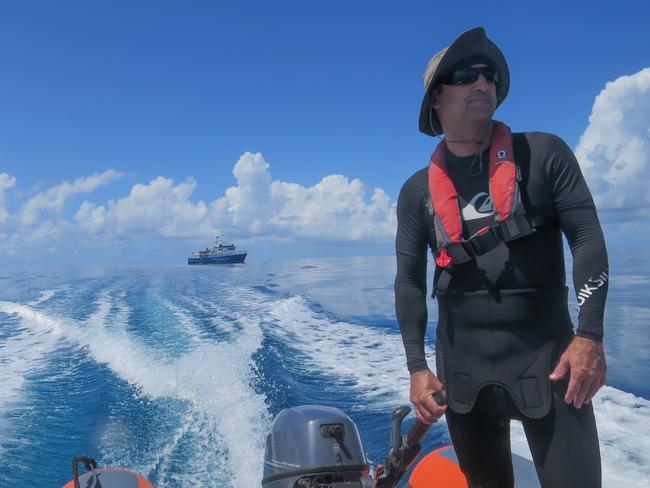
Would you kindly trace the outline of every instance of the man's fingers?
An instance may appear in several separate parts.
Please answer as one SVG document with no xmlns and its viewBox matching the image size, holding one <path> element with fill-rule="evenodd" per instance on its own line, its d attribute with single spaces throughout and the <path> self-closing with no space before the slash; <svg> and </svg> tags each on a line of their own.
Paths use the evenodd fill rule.
<svg viewBox="0 0 650 488">
<path fill-rule="evenodd" d="M 588 381 L 580 383 L 574 399 L 573 404 L 577 408 L 581 408 L 584 403 L 586 403 L 586 399 L 590 389 L 592 383 Z"/>
<path fill-rule="evenodd" d="M 438 414 L 439 413 L 434 413 L 429 411 L 424 408 L 416 407 L 416 418 L 420 421 L 428 425 L 436 422 L 442 415 L 442 413 Z"/>
<path fill-rule="evenodd" d="M 445 413 L 446 407 L 438 405 L 433 397 L 437 395 L 439 399 L 441 394 L 444 399 L 444 387 L 438 379 L 429 369 L 420 371 L 411 374 L 411 379 L 410 398 L 416 410 L 416 415 L 419 420 L 427 424 L 433 423 Z"/>
<path fill-rule="evenodd" d="M 580 383 L 578 379 L 577 379 L 575 375 L 571 375 L 565 396 L 565 402 L 569 404 L 574 403 L 578 391 L 580 387 Z"/>
<path fill-rule="evenodd" d="M 416 418 L 418 421 L 427 425 L 430 425 L 435 422 L 435 418 L 429 414 L 429 413 L 422 409 L 418 408 L 416 408 Z"/>
<path fill-rule="evenodd" d="M 570 369 L 568 361 L 563 354 L 558 363 L 556 367 L 553 371 L 549 376 L 552 381 L 556 381 L 561 379 L 565 377 L 569 370 Z"/>
<path fill-rule="evenodd" d="M 600 388 L 604 385 L 605 381 L 605 373 L 601 373 L 597 378 L 593 380 L 591 384 L 588 392 L 585 399 L 585 403 L 589 403 L 593 398 Z"/>
<path fill-rule="evenodd" d="M 446 411 L 446 406 L 441 406 L 436 403 L 433 398 L 432 394 L 431 394 L 422 398 L 415 404 L 416 410 L 425 422 L 425 423 L 430 424 L 437 421 Z"/>
<path fill-rule="evenodd" d="M 445 390 L 441 390 L 431 394 L 432 397 L 435 402 L 438 406 L 445 406 L 446 404 L 446 395 L 444 391 Z"/>
<path fill-rule="evenodd" d="M 593 398 L 601 386 L 599 383 L 595 382 L 594 384 L 593 382 L 585 398 L 585 402 L 583 403 L 590 403 Z"/>
</svg>

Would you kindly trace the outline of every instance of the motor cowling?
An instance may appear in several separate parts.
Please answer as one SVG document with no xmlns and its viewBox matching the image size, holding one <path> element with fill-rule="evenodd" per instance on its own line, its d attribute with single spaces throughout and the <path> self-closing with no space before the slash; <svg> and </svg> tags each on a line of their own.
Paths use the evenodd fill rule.
<svg viewBox="0 0 650 488">
<path fill-rule="evenodd" d="M 369 467 L 358 430 L 353 421 L 339 409 L 332 407 L 306 405 L 286 409 L 280 412 L 273 422 L 270 433 L 267 437 L 262 488 L 365 488 L 373 486 L 369 474 Z"/>
</svg>

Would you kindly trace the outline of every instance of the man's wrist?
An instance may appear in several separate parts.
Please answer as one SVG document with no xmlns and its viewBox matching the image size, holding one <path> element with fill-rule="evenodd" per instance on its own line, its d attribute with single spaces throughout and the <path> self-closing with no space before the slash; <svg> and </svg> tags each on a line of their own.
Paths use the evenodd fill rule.
<svg viewBox="0 0 650 488">
<path fill-rule="evenodd" d="M 576 336 L 588 339 L 590 339 L 596 342 L 602 343 L 603 341 L 603 334 L 578 329 L 576 332 Z"/>
<path fill-rule="evenodd" d="M 409 368 L 409 372 L 410 376 L 412 376 L 417 373 L 424 371 L 429 371 L 430 369 L 427 364 L 425 360 L 424 363 L 418 363 L 418 364 L 414 366 Z"/>
</svg>

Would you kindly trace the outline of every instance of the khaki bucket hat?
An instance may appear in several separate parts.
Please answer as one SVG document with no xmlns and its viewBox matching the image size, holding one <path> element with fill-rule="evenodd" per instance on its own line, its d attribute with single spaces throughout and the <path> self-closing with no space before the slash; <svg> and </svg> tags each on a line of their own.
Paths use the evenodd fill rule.
<svg viewBox="0 0 650 488">
<path fill-rule="evenodd" d="M 471 58 L 481 58 L 490 61 L 498 72 L 499 80 L 496 87 L 497 107 L 504 101 L 508 93 L 510 83 L 508 66 L 504 56 L 500 49 L 489 39 L 481 26 L 465 32 L 456 39 L 449 47 L 445 48 L 432 57 L 428 64 L 423 77 L 425 92 L 421 107 L 419 119 L 419 128 L 421 132 L 433 136 L 439 135 L 443 133 L 442 127 L 435 111 L 431 105 L 431 93 L 434 87 L 438 85 L 440 79 L 456 66 Z"/>
</svg>

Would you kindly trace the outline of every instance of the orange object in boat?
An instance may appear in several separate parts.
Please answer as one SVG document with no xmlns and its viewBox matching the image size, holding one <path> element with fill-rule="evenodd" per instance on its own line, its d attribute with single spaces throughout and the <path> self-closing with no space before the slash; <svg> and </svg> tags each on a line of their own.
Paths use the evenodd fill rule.
<svg viewBox="0 0 650 488">
<path fill-rule="evenodd" d="M 414 468 L 408 481 L 407 488 L 467 488 L 467 481 L 457 463 L 454 451 L 452 446 L 446 446 L 433 451 L 420 460 Z"/>
</svg>

